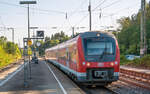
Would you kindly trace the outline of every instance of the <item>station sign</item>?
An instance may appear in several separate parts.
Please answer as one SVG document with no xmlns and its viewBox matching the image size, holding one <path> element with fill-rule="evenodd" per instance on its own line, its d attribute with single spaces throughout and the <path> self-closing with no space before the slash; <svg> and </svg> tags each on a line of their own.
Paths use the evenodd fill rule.
<svg viewBox="0 0 150 94">
<path fill-rule="evenodd" d="M 29 39 L 27 43 L 29 47 L 30 46 L 32 45 L 32 41 L 30 40 Z"/>
<path fill-rule="evenodd" d="M 42 44 L 38 41 L 36 44 L 38 47 Z"/>
<path fill-rule="evenodd" d="M 41 37 L 44 38 L 44 31 L 37 31 L 37 37 Z"/>
</svg>

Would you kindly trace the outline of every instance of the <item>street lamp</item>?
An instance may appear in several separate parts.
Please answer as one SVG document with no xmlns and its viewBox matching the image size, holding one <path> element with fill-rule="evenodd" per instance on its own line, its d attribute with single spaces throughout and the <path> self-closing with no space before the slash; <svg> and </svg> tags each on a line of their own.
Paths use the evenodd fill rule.
<svg viewBox="0 0 150 94">
<path fill-rule="evenodd" d="M 36 1 L 20 1 L 20 4 L 27 4 L 28 5 L 27 9 L 28 13 L 28 38 L 30 38 L 30 24 L 29 11 L 29 5 L 32 4 L 36 4 Z"/>
<path fill-rule="evenodd" d="M 29 11 L 29 5 L 32 4 L 36 4 L 36 1 L 20 1 L 20 4 L 27 4 L 28 5 L 27 9 L 28 13 L 28 40 L 30 40 L 30 24 Z M 31 78 L 31 69 L 30 58 L 30 54 L 29 56 L 29 63 L 30 75 L 30 80 Z M 29 48 L 29 45 L 28 46 Z M 25 79 L 26 79 L 26 78 L 25 77 Z M 25 80 L 25 82 L 26 82 L 26 81 Z"/>
<path fill-rule="evenodd" d="M 36 4 L 36 1 L 20 1 L 20 4 Z"/>
</svg>

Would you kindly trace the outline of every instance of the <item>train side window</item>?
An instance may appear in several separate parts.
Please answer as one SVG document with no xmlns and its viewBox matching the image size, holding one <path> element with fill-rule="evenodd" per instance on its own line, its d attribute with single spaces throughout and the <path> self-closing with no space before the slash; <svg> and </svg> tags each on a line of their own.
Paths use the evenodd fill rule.
<svg viewBox="0 0 150 94">
<path fill-rule="evenodd" d="M 76 46 L 74 49 L 74 54 L 76 54 Z"/>
<path fill-rule="evenodd" d="M 66 52 L 67 60 L 69 60 L 69 50 L 70 49 L 66 48 Z"/>
<path fill-rule="evenodd" d="M 69 52 L 67 52 L 67 58 L 69 61 Z"/>
</svg>

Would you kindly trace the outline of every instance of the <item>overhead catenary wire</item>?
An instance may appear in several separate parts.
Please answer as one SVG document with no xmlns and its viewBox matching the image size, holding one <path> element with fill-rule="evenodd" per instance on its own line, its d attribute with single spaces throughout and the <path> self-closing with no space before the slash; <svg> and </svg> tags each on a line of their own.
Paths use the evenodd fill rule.
<svg viewBox="0 0 150 94">
<path fill-rule="evenodd" d="M 69 18 L 66 19 L 66 21 L 68 21 L 69 25 L 71 26 L 68 31 L 70 30 L 70 28 L 75 27 L 78 23 L 82 22 L 88 16 L 88 14 L 84 16 L 83 16 L 83 18 L 81 18 L 81 20 L 76 24 L 75 25 L 71 25 L 70 21 L 69 20 L 76 12 L 80 12 L 76 10 L 80 9 L 81 6 L 83 5 L 86 0 L 85 0 L 80 4 L 80 7 L 75 10 L 69 17 Z M 96 9 L 96 8 L 108 0 L 104 0 L 102 2 L 100 1 L 101 3 L 96 6 L 94 9 Z M 63 27 L 63 25 L 62 26 Z M 81 11 L 80 11 L 81 12 Z M 83 11 L 82 11 L 83 12 Z M 65 23 L 65 22 L 64 23 Z M 59 31 L 60 31 L 60 30 Z"/>
<path fill-rule="evenodd" d="M 30 7 L 30 9 L 39 11 L 48 12 L 55 13 L 64 14 L 66 13 L 62 11 L 52 10 L 47 10 L 43 9 L 35 8 Z M 0 1 L 0 4 L 5 4 L 6 5 L 18 7 L 27 8 L 26 6 L 21 6 L 19 5 L 6 2 Z"/>
<path fill-rule="evenodd" d="M 82 2 L 81 3 L 78 8 L 77 8 L 73 11 L 74 12 L 70 14 L 69 19 L 71 17 L 78 12 L 79 9 L 84 5 L 87 0 L 85 0 Z"/>
<path fill-rule="evenodd" d="M 63 27 L 64 24 L 65 26 L 66 22 L 67 24 L 68 22 L 71 27 L 74 26 L 78 25 L 79 24 L 85 20 L 87 18 L 88 14 L 83 16 L 80 20 L 79 18 L 79 22 L 75 23 L 75 25 L 71 25 L 71 24 L 70 20 L 72 16 L 78 12 L 81 12 L 81 10 L 78 11 L 78 9 L 80 9 L 80 8 L 84 3 L 86 0 L 82 1 L 84 2 L 81 2 L 80 7 L 78 8 L 74 11 L 71 12 L 73 13 L 69 12 L 67 12 L 68 15 L 67 20 L 64 21 L 61 27 Z M 56 13 L 66 15 L 66 12 L 54 10 L 48 10 L 36 8 L 30 8 L 35 10 L 38 11 L 43 12 L 43 14 L 50 13 Z M 18 5 L 16 4 L 9 3 L 1 1 L 0 0 L 0 4 L 3 4 L 13 6 L 26 8 L 28 7 Z M 101 10 L 108 8 L 117 3 L 122 0 L 117 0 L 101 8 Z M 96 7 L 92 9 L 92 11 L 96 11 L 96 9 L 97 9 L 108 0 L 104 0 L 100 2 Z M 99 9 L 98 11 L 100 11 Z M 41 12 L 40 14 L 42 14 Z M 70 14 L 68 13 L 72 13 Z"/>
<path fill-rule="evenodd" d="M 72 28 L 72 27 L 76 27 L 76 25 L 78 25 L 88 17 L 88 15 L 89 14 L 85 15 L 78 21 L 80 22 L 78 22 L 67 30 L 68 33 Z"/>
<path fill-rule="evenodd" d="M 76 25 L 70 25 L 72 26 L 70 27 L 75 26 L 79 24 L 83 21 L 85 20 L 85 19 L 88 15 L 89 14 L 85 15 L 79 20 L 80 21 L 75 24 Z M 120 9 L 120 10 L 107 16 L 108 17 L 109 16 L 117 14 L 119 11 L 120 11 L 125 9 Z M 118 1 L 116 1 L 110 4 L 108 5 L 112 5 L 118 3 Z M 95 7 L 94 10 L 97 8 L 99 7 Z M 128 8 L 124 8 L 126 9 L 130 8 L 129 6 Z M 134 7 L 134 5 L 130 6 L 133 7 Z M 109 6 L 107 8 L 111 6 L 106 5 Z M 106 7 L 107 6 L 103 7 L 106 8 Z M 106 16 L 102 16 L 105 17 L 106 17 Z M 103 0 L 103 2 L 104 2 L 104 1 Z M 106 1 L 105 0 L 105 2 L 106 2 Z M 100 5 L 100 4 L 99 3 L 99 5 Z M 135 5 L 136 5 L 136 4 L 135 3 Z M 70 31 L 70 28 L 69 29 Z"/>
<path fill-rule="evenodd" d="M 6 31 L 8 31 L 8 29 L 4 23 L 1 16 L 0 15 L 0 20 L 2 27 L 0 27 L 0 31 L 5 31 L 3 33 L 4 35 L 2 36 L 6 36 Z M 0 36 L 1 36 L 1 35 L 0 34 Z"/>
<path fill-rule="evenodd" d="M 0 28 L 4 30 L 4 31 L 7 30 L 6 26 L 3 21 L 1 16 L 0 15 L 0 20 L 2 27 L 0 27 Z"/>
<path fill-rule="evenodd" d="M 58 14 L 63 14 L 66 15 L 66 12 L 63 12 L 63 11 L 57 11 L 57 10 L 45 10 L 45 9 L 33 8 L 32 7 L 29 9 L 36 10 L 36 11 L 47 12 L 47 13 L 58 13 Z M 3 2 L 3 1 L 0 1 L 0 4 L 10 5 L 9 6 L 23 7 L 23 8 L 28 8 L 26 6 L 21 6 L 16 4 L 12 4 L 13 3 Z M 106 2 L 107 0 L 104 0 L 97 6 L 92 11 L 93 11 L 98 8 L 99 6 L 102 5 L 103 3 Z M 77 11 L 77 9 L 79 9 L 80 7 L 76 9 L 75 11 L 74 10 L 70 17 L 69 18 L 74 15 L 74 14 L 78 12 L 83 12 L 83 11 Z M 106 6 L 106 7 L 103 8 L 110 7 L 110 5 L 112 5 L 121 0 L 118 0 L 110 4 L 111 4 Z M 82 2 L 80 5 L 81 6 L 83 5 L 86 0 Z M 40 14 L 44 14 L 44 13 L 40 13 Z M 69 13 L 69 12 L 68 13 Z M 46 14 L 46 13 L 45 14 Z"/>
<path fill-rule="evenodd" d="M 84 0 L 83 2 L 82 1 L 78 8 L 75 9 L 75 10 L 73 11 L 73 13 L 71 13 L 69 17 L 67 16 L 67 19 L 62 23 L 61 28 L 59 28 L 59 31 L 60 31 L 60 29 L 64 26 L 65 22 L 67 21 L 71 27 L 72 29 L 73 25 L 71 25 L 71 23 L 70 23 L 70 19 L 75 13 L 79 12 L 77 10 L 80 9 L 80 7 L 82 7 L 84 3 L 85 4 L 85 1 L 87 1 L 87 0 Z M 68 14 L 67 15 L 68 15 Z"/>
<path fill-rule="evenodd" d="M 105 17 L 111 17 L 111 20 L 112 20 L 112 16 L 119 14 L 120 12 L 124 12 L 125 10 L 131 9 L 132 7 L 136 7 L 137 4 L 139 4 L 139 3 L 136 3 L 136 4 L 131 5 L 125 8 L 119 9 L 119 10 L 117 10 L 116 12 L 107 15 L 109 15 L 103 16 L 104 19 Z M 98 22 L 96 21 L 95 23 Z M 123 11 L 124 10 L 124 11 Z"/>
<path fill-rule="evenodd" d="M 131 11 L 131 8 L 136 7 L 135 5 L 139 4 L 137 3 L 135 4 L 125 8 L 123 8 L 113 13 L 109 14 L 105 16 L 102 17 L 108 17 L 112 15 L 116 15 L 121 12 L 125 12 L 121 10 L 126 10 L 130 9 Z"/>
<path fill-rule="evenodd" d="M 114 5 L 120 2 L 121 1 L 123 0 L 118 0 L 116 1 L 115 1 L 110 4 L 103 7 L 101 8 L 104 9 L 110 7 L 113 5 Z"/>
<path fill-rule="evenodd" d="M 96 9 L 107 1 L 108 0 L 104 0 L 93 9 L 92 10 L 92 11 L 96 10 Z"/>
<path fill-rule="evenodd" d="M 78 22 L 74 25 L 72 26 L 74 27 L 79 24 L 83 21 L 88 17 L 88 14 L 84 16 L 78 21 L 80 22 Z M 95 7 L 92 11 L 93 11 L 101 5 L 107 1 L 105 0 L 102 1 L 102 2 Z M 69 29 L 68 32 L 70 29 L 69 27 Z M 72 27 L 71 26 L 71 28 L 72 28 Z"/>
<path fill-rule="evenodd" d="M 30 9 L 38 11 L 50 13 L 48 12 L 52 13 L 51 12 L 55 13 L 64 14 L 66 15 L 66 12 L 59 11 L 53 10 L 48 10 L 35 8 L 30 7 Z M 19 7 L 28 8 L 25 6 L 21 6 L 19 5 L 6 2 L 0 1 L 0 5 L 1 4 L 12 6 Z M 84 0 L 84 2 L 82 2 L 80 6 L 82 6 L 83 5 L 86 0 Z M 71 14 L 72 17 L 76 11 L 77 13 L 77 8 L 74 12 L 74 13 Z M 72 26 L 70 22 L 67 20 L 70 26 Z M 39 14 L 43 14 L 45 13 L 41 13 Z"/>
<path fill-rule="evenodd" d="M 112 2 L 112 3 L 101 8 L 102 10 L 110 7 L 113 5 L 114 5 L 120 2 L 121 1 L 123 0 L 119 0 Z M 106 2 L 108 0 L 104 0 L 93 9 L 91 10 L 93 11 L 99 11 L 99 9 L 97 10 L 96 9 L 100 7 L 98 6 L 100 6 Z M 85 10 L 81 10 L 83 11 L 78 11 L 81 12 L 88 12 Z"/>
<path fill-rule="evenodd" d="M 88 14 L 84 16 L 78 21 L 80 22 L 77 22 L 74 26 L 78 25 L 79 24 L 84 20 L 85 20 L 85 19 L 88 15 Z M 108 0 L 104 0 L 93 9 L 91 10 L 93 11 L 99 7 L 101 5 L 107 1 Z"/>
<path fill-rule="evenodd" d="M 29 9 L 40 11 L 50 13 L 54 13 L 65 14 L 67 13 L 62 11 L 52 10 L 48 10 L 36 8 L 32 8 L 32 7 Z M 0 1 L 0 4 L 5 4 L 6 5 L 19 7 L 28 8 L 25 6 L 21 6 L 19 5 L 6 2 Z M 102 8 L 103 9 L 110 7 L 115 4 L 119 2 L 120 1 L 122 0 L 118 0 L 114 2 L 113 2 L 110 4 Z M 93 9 L 91 10 L 94 11 L 101 5 L 107 1 L 108 0 L 104 0 Z M 76 10 L 81 8 L 80 7 L 78 8 L 74 11 L 73 12 L 70 17 L 74 14 L 78 12 L 84 12 L 82 11 L 78 11 Z M 85 2 L 87 0 L 83 1 L 80 5 L 81 7 Z M 68 13 L 69 13 L 71 12 L 66 12 Z M 43 14 L 45 13 L 40 13 Z M 85 10 L 84 9 L 84 11 L 85 11 Z"/>
<path fill-rule="evenodd" d="M 120 1 L 122 0 L 118 0 L 116 1 L 115 1 L 108 5 L 102 8 L 101 10 L 112 6 L 113 5 L 119 2 Z M 105 0 L 99 4 L 93 9 L 91 10 L 94 11 L 101 5 L 107 1 Z M 87 15 L 83 17 L 79 22 L 79 23 L 83 21 L 88 15 Z"/>
<path fill-rule="evenodd" d="M 86 17 L 87 19 L 88 14 L 84 16 L 79 20 L 80 21 L 75 24 L 76 25 L 71 25 L 69 19 L 66 19 L 67 22 L 68 20 L 68 22 L 71 27 L 70 26 L 69 30 L 66 31 L 70 31 L 70 28 L 74 27 L 80 23 L 84 20 L 85 20 Z M 108 0 L 103 0 L 101 3 L 96 6 L 93 10 L 94 10 L 99 7 L 99 6 L 107 1 Z M 77 12 L 77 8 L 73 14 L 71 14 L 71 16 L 69 18 L 72 16 L 73 16 L 74 13 Z M 80 6 L 82 6 L 84 2 L 82 2 Z M 87 0 L 85 0 L 85 1 L 86 1 Z"/>
</svg>

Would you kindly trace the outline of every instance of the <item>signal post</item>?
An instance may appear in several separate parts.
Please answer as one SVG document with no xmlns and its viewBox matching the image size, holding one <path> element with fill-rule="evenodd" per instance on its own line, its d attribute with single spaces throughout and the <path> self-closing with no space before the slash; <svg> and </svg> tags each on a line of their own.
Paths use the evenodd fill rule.
<svg viewBox="0 0 150 94">
<path fill-rule="evenodd" d="M 24 86 L 27 87 L 28 85 L 28 81 L 27 81 L 29 77 L 31 80 L 31 64 L 30 59 L 31 53 L 29 51 L 30 47 L 32 44 L 32 40 L 44 39 L 44 31 L 37 31 L 37 36 L 32 38 L 23 38 L 24 52 L 23 50 L 24 62 Z"/>
</svg>

